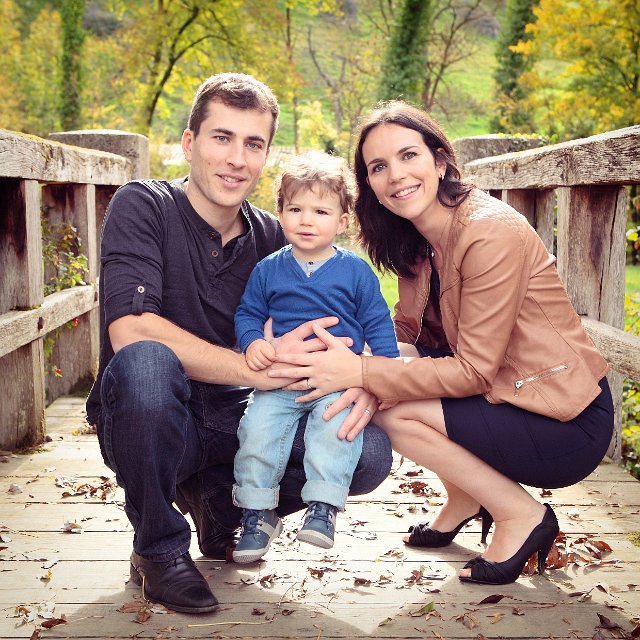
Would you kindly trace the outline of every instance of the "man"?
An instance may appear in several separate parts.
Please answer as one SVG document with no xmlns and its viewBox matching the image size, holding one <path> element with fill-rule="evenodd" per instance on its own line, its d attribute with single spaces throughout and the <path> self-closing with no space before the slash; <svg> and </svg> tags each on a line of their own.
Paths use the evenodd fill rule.
<svg viewBox="0 0 640 640">
<path fill-rule="evenodd" d="M 143 596 L 177 611 L 195 613 L 214 611 L 218 602 L 188 554 L 191 533 L 188 523 L 172 502 L 193 516 L 202 555 L 223 559 L 240 520 L 240 511 L 232 505 L 233 461 L 238 447 L 237 428 L 251 388 L 271 389 L 283 386 L 283 381 L 249 369 L 242 354 L 235 351 L 234 314 L 251 270 L 259 260 L 287 243 L 276 219 L 245 201 L 261 175 L 278 122 L 279 106 L 269 87 L 243 74 L 222 74 L 206 79 L 197 92 L 181 145 L 191 169 L 187 178 L 169 183 L 155 180 L 131 182 L 117 191 L 109 207 L 103 228 L 100 284 L 101 350 L 99 374 L 87 403 L 88 422 L 96 424 L 103 458 L 125 491 L 127 514 L 134 528 L 131 579 L 143 587 Z M 381 430 L 372 425 L 365 430 L 363 452 L 350 489 L 351 494 L 367 493 L 388 475 L 391 462 L 390 442 Z M 303 465 L 303 429 L 301 425 L 281 487 L 279 516 L 304 508 L 299 494 L 305 479 Z M 328 410 L 329 415 L 355 403 L 342 433 L 362 431 L 375 404 L 371 395 L 353 388 Z M 318 340 L 303 340 L 313 333 L 308 323 L 280 339 L 279 353 L 319 349 Z M 305 388 L 305 382 L 288 381 L 296 388 Z M 322 326 L 329 326 L 335 320 L 323 319 Z"/>
</svg>

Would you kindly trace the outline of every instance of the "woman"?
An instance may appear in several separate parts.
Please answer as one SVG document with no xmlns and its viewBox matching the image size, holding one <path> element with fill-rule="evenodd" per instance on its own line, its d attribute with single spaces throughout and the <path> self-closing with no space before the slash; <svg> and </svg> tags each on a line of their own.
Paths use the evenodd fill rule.
<svg viewBox="0 0 640 640">
<path fill-rule="evenodd" d="M 466 564 L 458 576 L 464 581 L 501 584 L 515 581 L 529 557 L 537 552 L 539 573 L 544 572 L 546 557 L 559 529 L 552 507 L 538 503 L 519 483 L 548 489 L 576 483 L 592 472 L 607 451 L 613 428 L 613 406 L 605 375 L 608 367 L 584 331 L 555 269 L 554 260 L 524 217 L 500 201 L 461 181 L 452 147 L 439 127 L 423 112 L 401 102 L 393 102 L 373 112 L 361 126 L 355 157 L 355 172 L 360 192 L 356 207 L 361 239 L 375 265 L 399 275 L 399 297 L 394 318 L 398 339 L 406 344 L 403 355 L 415 356 L 396 360 L 354 355 L 319 327 L 316 333 L 328 344 L 327 352 L 286 357 L 294 365 L 272 374 L 303 379 L 310 392 L 301 401 L 344 388 L 361 386 L 380 401 L 374 420 L 387 432 L 396 451 L 438 474 L 447 491 L 447 501 L 433 523 L 414 526 L 404 541 L 415 546 L 432 547 L 448 545 L 466 522 L 481 515 L 484 538 L 493 518 L 496 528 L 486 552 Z"/>
</svg>

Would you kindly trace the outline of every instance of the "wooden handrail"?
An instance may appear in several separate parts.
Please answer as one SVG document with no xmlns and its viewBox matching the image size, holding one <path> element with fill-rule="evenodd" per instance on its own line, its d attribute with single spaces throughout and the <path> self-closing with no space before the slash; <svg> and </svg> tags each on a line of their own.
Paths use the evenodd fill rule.
<svg viewBox="0 0 640 640">
<path fill-rule="evenodd" d="M 131 177 L 131 162 L 123 157 L 112 153 L 74 147 L 11 131 L 0 129 L 0 177 L 11 177 L 36 180 L 42 182 L 68 182 L 103 185 L 121 185 Z"/>
<path fill-rule="evenodd" d="M 627 185 L 640 183 L 640 124 L 618 130 L 558 144 L 475 160 L 465 164 L 465 176 L 481 188 L 491 190 L 514 189 L 547 189 L 565 186 L 590 185 Z"/>
<path fill-rule="evenodd" d="M 583 326 L 604 358 L 608 361 L 612 369 L 631 379 L 640 380 L 640 337 L 615 328 L 608 324 L 583 316 L 581 320 Z"/>
</svg>

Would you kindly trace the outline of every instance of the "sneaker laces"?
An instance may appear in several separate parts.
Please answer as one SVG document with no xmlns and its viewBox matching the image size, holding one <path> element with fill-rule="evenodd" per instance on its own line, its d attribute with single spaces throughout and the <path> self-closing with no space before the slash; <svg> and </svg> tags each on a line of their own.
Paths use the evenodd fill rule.
<svg viewBox="0 0 640 640">
<path fill-rule="evenodd" d="M 256 534 L 258 529 L 259 524 L 261 519 L 260 514 L 260 510 L 246 510 L 243 515 L 242 520 L 242 526 L 244 534 Z"/>
<path fill-rule="evenodd" d="M 331 526 L 330 519 L 333 509 L 331 505 L 320 503 L 316 503 L 310 508 L 313 510 L 308 513 L 308 519 L 313 518 L 324 522 L 327 526 L 328 529 Z"/>
</svg>

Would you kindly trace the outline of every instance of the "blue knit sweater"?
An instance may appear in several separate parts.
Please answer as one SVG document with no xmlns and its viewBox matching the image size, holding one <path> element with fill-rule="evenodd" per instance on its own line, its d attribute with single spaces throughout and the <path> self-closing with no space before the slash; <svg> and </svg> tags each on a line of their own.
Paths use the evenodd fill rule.
<svg viewBox="0 0 640 640">
<path fill-rule="evenodd" d="M 336 254 L 309 277 L 303 271 L 292 254 L 292 247 L 289 245 L 261 260 L 252 271 L 235 318 L 237 343 L 244 353 L 251 342 L 264 337 L 264 323 L 271 316 L 274 336 L 278 337 L 307 321 L 326 316 L 337 316 L 341 321 L 327 330 L 335 336 L 350 336 L 354 342 L 351 348 L 355 353 L 361 353 L 366 341 L 374 355 L 395 357 L 399 355 L 393 323 L 388 308 L 381 294 L 378 279 L 368 264 L 352 252 L 336 247 Z"/>
</svg>

